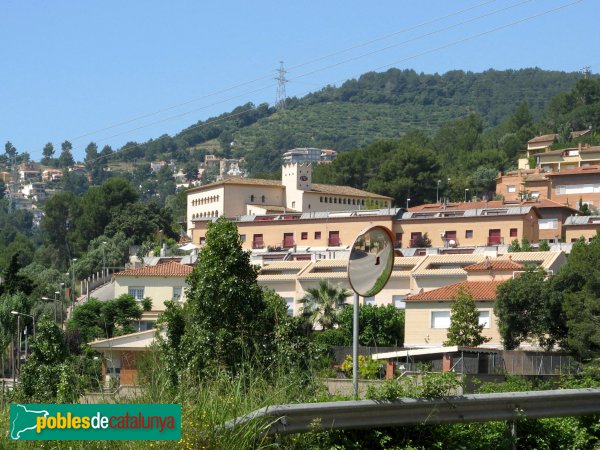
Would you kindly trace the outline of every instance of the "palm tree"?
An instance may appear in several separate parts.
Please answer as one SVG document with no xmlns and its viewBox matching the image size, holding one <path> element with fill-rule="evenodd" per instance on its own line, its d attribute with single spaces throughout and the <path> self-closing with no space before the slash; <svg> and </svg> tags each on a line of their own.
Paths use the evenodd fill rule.
<svg viewBox="0 0 600 450">
<path fill-rule="evenodd" d="M 326 280 L 321 280 L 318 288 L 313 288 L 307 289 L 305 296 L 300 301 L 303 305 L 301 313 L 311 324 L 318 323 L 324 330 L 332 328 L 337 324 L 339 312 L 345 303 L 346 298 L 351 295 L 350 291 L 342 287 L 331 285 Z"/>
</svg>

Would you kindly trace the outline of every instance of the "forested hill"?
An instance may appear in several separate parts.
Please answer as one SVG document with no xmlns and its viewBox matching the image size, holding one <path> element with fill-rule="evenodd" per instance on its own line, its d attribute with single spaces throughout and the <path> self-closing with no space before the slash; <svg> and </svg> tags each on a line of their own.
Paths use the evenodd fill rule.
<svg viewBox="0 0 600 450">
<path fill-rule="evenodd" d="M 397 138 L 410 129 L 419 129 L 431 135 L 447 122 L 474 113 L 480 115 L 486 128 L 493 127 L 504 121 L 525 100 L 534 119 L 539 117 L 546 104 L 557 94 L 571 90 L 582 74 L 530 69 L 498 71 L 490 70 L 480 73 L 452 71 L 442 75 L 417 74 L 414 70 L 391 69 L 383 73 L 369 72 L 338 87 L 329 86 L 300 98 L 289 98 L 284 111 L 277 111 L 265 104 L 257 106 L 246 104 L 218 117 L 197 123 L 173 137 L 165 136 L 115 156 L 122 160 L 169 158 L 180 160 L 201 159 L 205 153 L 217 153 L 227 156 L 246 157 L 249 171 L 253 174 L 277 170 L 282 152 L 290 148 L 308 146 L 334 149 L 341 151 L 364 146 L 381 139 Z"/>
</svg>

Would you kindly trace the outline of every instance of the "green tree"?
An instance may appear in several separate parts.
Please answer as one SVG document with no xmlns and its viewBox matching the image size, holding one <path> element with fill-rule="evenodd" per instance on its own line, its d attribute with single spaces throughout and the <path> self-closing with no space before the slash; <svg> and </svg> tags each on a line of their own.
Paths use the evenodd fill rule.
<svg viewBox="0 0 600 450">
<path fill-rule="evenodd" d="M 478 347 L 491 339 L 482 335 L 484 325 L 479 323 L 479 313 L 472 295 L 468 290 L 461 289 L 453 300 L 451 306 L 450 326 L 447 333 L 447 341 L 443 344 L 447 346 L 452 346 L 456 345 L 461 346 Z"/>
<path fill-rule="evenodd" d="M 404 342 L 404 310 L 399 309 L 392 305 L 381 306 L 365 305 L 360 305 L 359 310 L 359 344 L 367 346 L 393 346 L 402 347 Z M 342 310 L 339 316 L 339 329 L 343 336 L 344 341 L 344 345 L 351 345 L 353 330 L 353 308 L 349 306 L 345 306 Z"/>
<path fill-rule="evenodd" d="M 28 358 L 21 368 L 20 381 L 16 391 L 16 396 L 22 401 L 27 401 L 33 403 L 71 403 L 79 398 L 81 391 L 81 381 L 75 373 L 67 359 L 68 354 L 62 331 L 55 323 L 47 319 L 43 319 L 37 323 L 36 336 L 31 345 L 31 352 Z"/>
<path fill-rule="evenodd" d="M 54 153 L 55 153 L 53 144 L 49 141 L 43 148 L 42 152 L 43 156 L 41 160 L 41 164 L 47 165 L 50 166 L 54 166 L 55 164 Z"/>
<path fill-rule="evenodd" d="M 410 246 L 410 247 L 415 248 L 427 248 L 432 246 L 431 241 L 429 238 L 427 233 L 422 234 L 424 235 L 418 235 L 415 239 L 411 239 Z"/>
<path fill-rule="evenodd" d="M 547 275 L 543 269 L 528 269 L 515 279 L 509 280 L 498 286 L 496 303 L 494 307 L 495 314 L 498 319 L 498 328 L 505 348 L 511 350 L 516 348 L 523 342 L 529 340 L 537 341 L 544 347 L 551 348 L 557 342 L 561 342 L 564 328 L 560 323 L 563 319 L 560 304 L 560 300 L 551 294 L 552 290 L 546 280 Z"/>
<path fill-rule="evenodd" d="M 550 250 L 550 246 L 548 242 L 548 240 L 544 240 L 540 241 L 538 249 L 540 250 L 538 251 L 548 251 Z"/>
<path fill-rule="evenodd" d="M 520 252 L 522 251 L 521 246 L 518 239 L 513 239 L 508 247 L 508 251 L 509 253 L 516 252 Z"/>
<path fill-rule="evenodd" d="M 274 319 L 267 314 L 267 305 L 264 300 L 262 290 L 257 283 L 257 268 L 251 265 L 249 252 L 242 251 L 240 238 L 234 223 L 220 217 L 216 222 L 210 224 L 206 234 L 206 245 L 199 254 L 199 261 L 188 279 L 187 300 L 185 307 L 185 332 L 182 337 L 179 351 L 187 369 L 193 374 L 204 374 L 223 368 L 235 372 L 243 362 L 261 358 L 267 348 L 271 348 Z"/>
<path fill-rule="evenodd" d="M 75 164 L 71 151 L 72 149 L 72 145 L 68 140 L 61 143 L 61 153 L 58 159 L 59 167 L 63 168 L 67 168 Z"/>
<path fill-rule="evenodd" d="M 47 201 L 44 207 L 45 214 L 41 222 L 40 227 L 46 243 L 51 250 L 50 262 L 54 267 L 61 268 L 66 268 L 70 260 L 75 254 L 76 250 L 74 242 L 75 231 L 75 223 L 80 218 L 82 213 L 79 199 L 70 192 L 56 194 L 54 197 Z"/>
<path fill-rule="evenodd" d="M 318 288 L 308 288 L 304 296 L 300 301 L 302 304 L 301 312 L 308 322 L 312 324 L 317 323 L 325 330 L 333 328 L 338 322 L 338 317 L 345 304 L 346 299 L 352 294 L 349 291 L 343 288 L 329 284 L 326 280 L 320 280 Z"/>
</svg>

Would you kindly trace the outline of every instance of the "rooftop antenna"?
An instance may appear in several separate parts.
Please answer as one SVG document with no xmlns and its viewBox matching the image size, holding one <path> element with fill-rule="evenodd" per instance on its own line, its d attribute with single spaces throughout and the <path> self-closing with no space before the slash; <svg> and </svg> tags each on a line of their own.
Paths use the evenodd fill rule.
<svg viewBox="0 0 600 450">
<path fill-rule="evenodd" d="M 276 109 L 281 110 L 285 110 L 285 105 L 286 95 L 285 84 L 288 80 L 284 77 L 287 72 L 284 68 L 284 62 L 280 60 L 280 67 L 277 69 L 278 75 L 275 79 L 278 82 L 276 98 Z"/>
</svg>

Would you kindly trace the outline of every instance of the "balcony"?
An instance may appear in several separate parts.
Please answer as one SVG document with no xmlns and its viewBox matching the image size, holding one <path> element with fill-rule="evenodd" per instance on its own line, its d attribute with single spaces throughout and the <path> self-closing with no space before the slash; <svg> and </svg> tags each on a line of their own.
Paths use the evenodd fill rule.
<svg viewBox="0 0 600 450">
<path fill-rule="evenodd" d="M 491 246 L 492 245 L 502 245 L 504 244 L 504 240 L 503 237 L 499 236 L 489 236 L 487 240 L 487 245 Z"/>
<path fill-rule="evenodd" d="M 264 243 L 261 241 L 254 241 L 252 244 L 252 248 L 255 249 L 263 249 L 264 247 Z"/>
<path fill-rule="evenodd" d="M 284 239 L 282 242 L 281 246 L 283 249 L 287 249 L 292 248 L 295 246 L 295 241 L 292 239 Z"/>
<path fill-rule="evenodd" d="M 341 245 L 341 241 L 339 237 L 330 237 L 328 240 L 328 246 L 339 246 Z"/>
<path fill-rule="evenodd" d="M 456 237 L 442 237 L 442 240 L 445 248 L 454 248 L 460 246 Z"/>
</svg>

